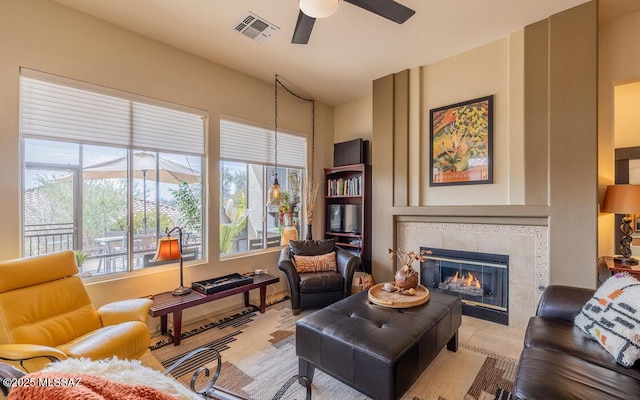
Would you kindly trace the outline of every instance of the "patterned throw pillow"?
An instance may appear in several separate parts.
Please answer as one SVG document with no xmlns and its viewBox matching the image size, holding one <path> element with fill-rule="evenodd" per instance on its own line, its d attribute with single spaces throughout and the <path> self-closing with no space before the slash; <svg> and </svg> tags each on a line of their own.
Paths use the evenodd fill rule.
<svg viewBox="0 0 640 400">
<path fill-rule="evenodd" d="M 334 252 L 313 256 L 305 256 L 297 255 L 293 256 L 294 265 L 299 273 L 312 272 L 316 272 L 337 271 L 336 257 L 336 253 Z"/>
<path fill-rule="evenodd" d="M 640 310 L 640 282 L 627 273 L 618 273 L 605 281 L 585 305 L 575 319 L 574 324 L 602 345 L 616 360 L 620 364 L 626 367 L 631 367 L 640 357 Z"/>
</svg>

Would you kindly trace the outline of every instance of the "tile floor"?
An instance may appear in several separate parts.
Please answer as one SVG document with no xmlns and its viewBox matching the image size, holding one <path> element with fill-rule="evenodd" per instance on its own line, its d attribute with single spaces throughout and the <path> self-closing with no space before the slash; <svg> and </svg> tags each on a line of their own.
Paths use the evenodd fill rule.
<svg viewBox="0 0 640 400">
<path fill-rule="evenodd" d="M 488 350 L 495 353 L 514 359 L 519 359 L 523 346 L 525 331 L 525 327 L 513 327 L 495 323 L 467 316 L 463 316 L 462 321 L 462 325 L 459 331 L 459 344 L 463 344 Z"/>
</svg>

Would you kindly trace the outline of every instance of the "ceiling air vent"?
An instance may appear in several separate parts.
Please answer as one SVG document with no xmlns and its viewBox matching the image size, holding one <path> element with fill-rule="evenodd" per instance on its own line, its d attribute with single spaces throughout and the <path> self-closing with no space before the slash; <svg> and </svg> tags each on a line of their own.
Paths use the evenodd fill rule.
<svg viewBox="0 0 640 400">
<path fill-rule="evenodd" d="M 237 22 L 234 29 L 251 39 L 257 42 L 261 43 L 264 41 L 280 29 L 276 26 L 250 12 L 248 12 L 243 16 L 241 20 Z"/>
</svg>

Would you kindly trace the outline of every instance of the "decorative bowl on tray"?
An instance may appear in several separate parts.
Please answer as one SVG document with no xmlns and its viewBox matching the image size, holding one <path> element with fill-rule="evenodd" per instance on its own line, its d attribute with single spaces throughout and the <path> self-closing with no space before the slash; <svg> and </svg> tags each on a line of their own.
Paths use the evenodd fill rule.
<svg viewBox="0 0 640 400">
<path fill-rule="evenodd" d="M 404 295 L 415 295 L 416 292 L 415 287 L 417 287 L 417 283 L 416 286 L 410 287 L 407 289 L 390 282 L 389 282 L 382 284 L 382 290 L 391 293 L 396 293 Z"/>
<path fill-rule="evenodd" d="M 392 284 L 395 290 L 388 291 L 389 286 L 388 283 L 380 283 L 369 289 L 368 297 L 370 302 L 377 305 L 390 308 L 407 308 L 417 306 L 426 303 L 429 299 L 430 296 L 429 291 L 426 287 L 419 285 L 415 288 L 413 295 L 409 294 L 409 290 L 399 289 Z"/>
</svg>

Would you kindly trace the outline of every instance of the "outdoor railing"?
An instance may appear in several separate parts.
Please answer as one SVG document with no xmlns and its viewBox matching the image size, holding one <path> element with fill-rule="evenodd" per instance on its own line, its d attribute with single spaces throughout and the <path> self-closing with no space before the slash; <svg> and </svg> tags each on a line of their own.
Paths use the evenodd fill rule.
<svg viewBox="0 0 640 400">
<path fill-rule="evenodd" d="M 144 258 L 150 259 L 155 254 L 157 239 L 155 234 L 135 234 L 133 242 L 133 251 L 127 250 L 128 244 L 126 232 L 120 235 L 100 237 L 92 239 L 89 243 L 82 243 L 82 250 L 86 255 L 85 266 L 79 265 L 81 273 L 85 276 L 98 275 L 129 270 L 129 253 L 133 253 L 133 269 L 151 266 L 144 262 Z M 35 256 L 65 250 L 74 250 L 75 232 L 73 223 L 62 223 L 58 224 L 34 224 L 25 226 L 24 243 L 24 257 Z M 189 234 L 183 244 L 183 252 L 190 255 L 185 260 L 200 258 L 202 253 L 200 235 Z"/>
<path fill-rule="evenodd" d="M 62 223 L 58 224 L 37 224 L 25 226 L 24 245 L 24 256 L 32 256 L 50 253 L 64 250 L 73 249 L 74 245 L 74 227 L 73 223 Z"/>
</svg>

